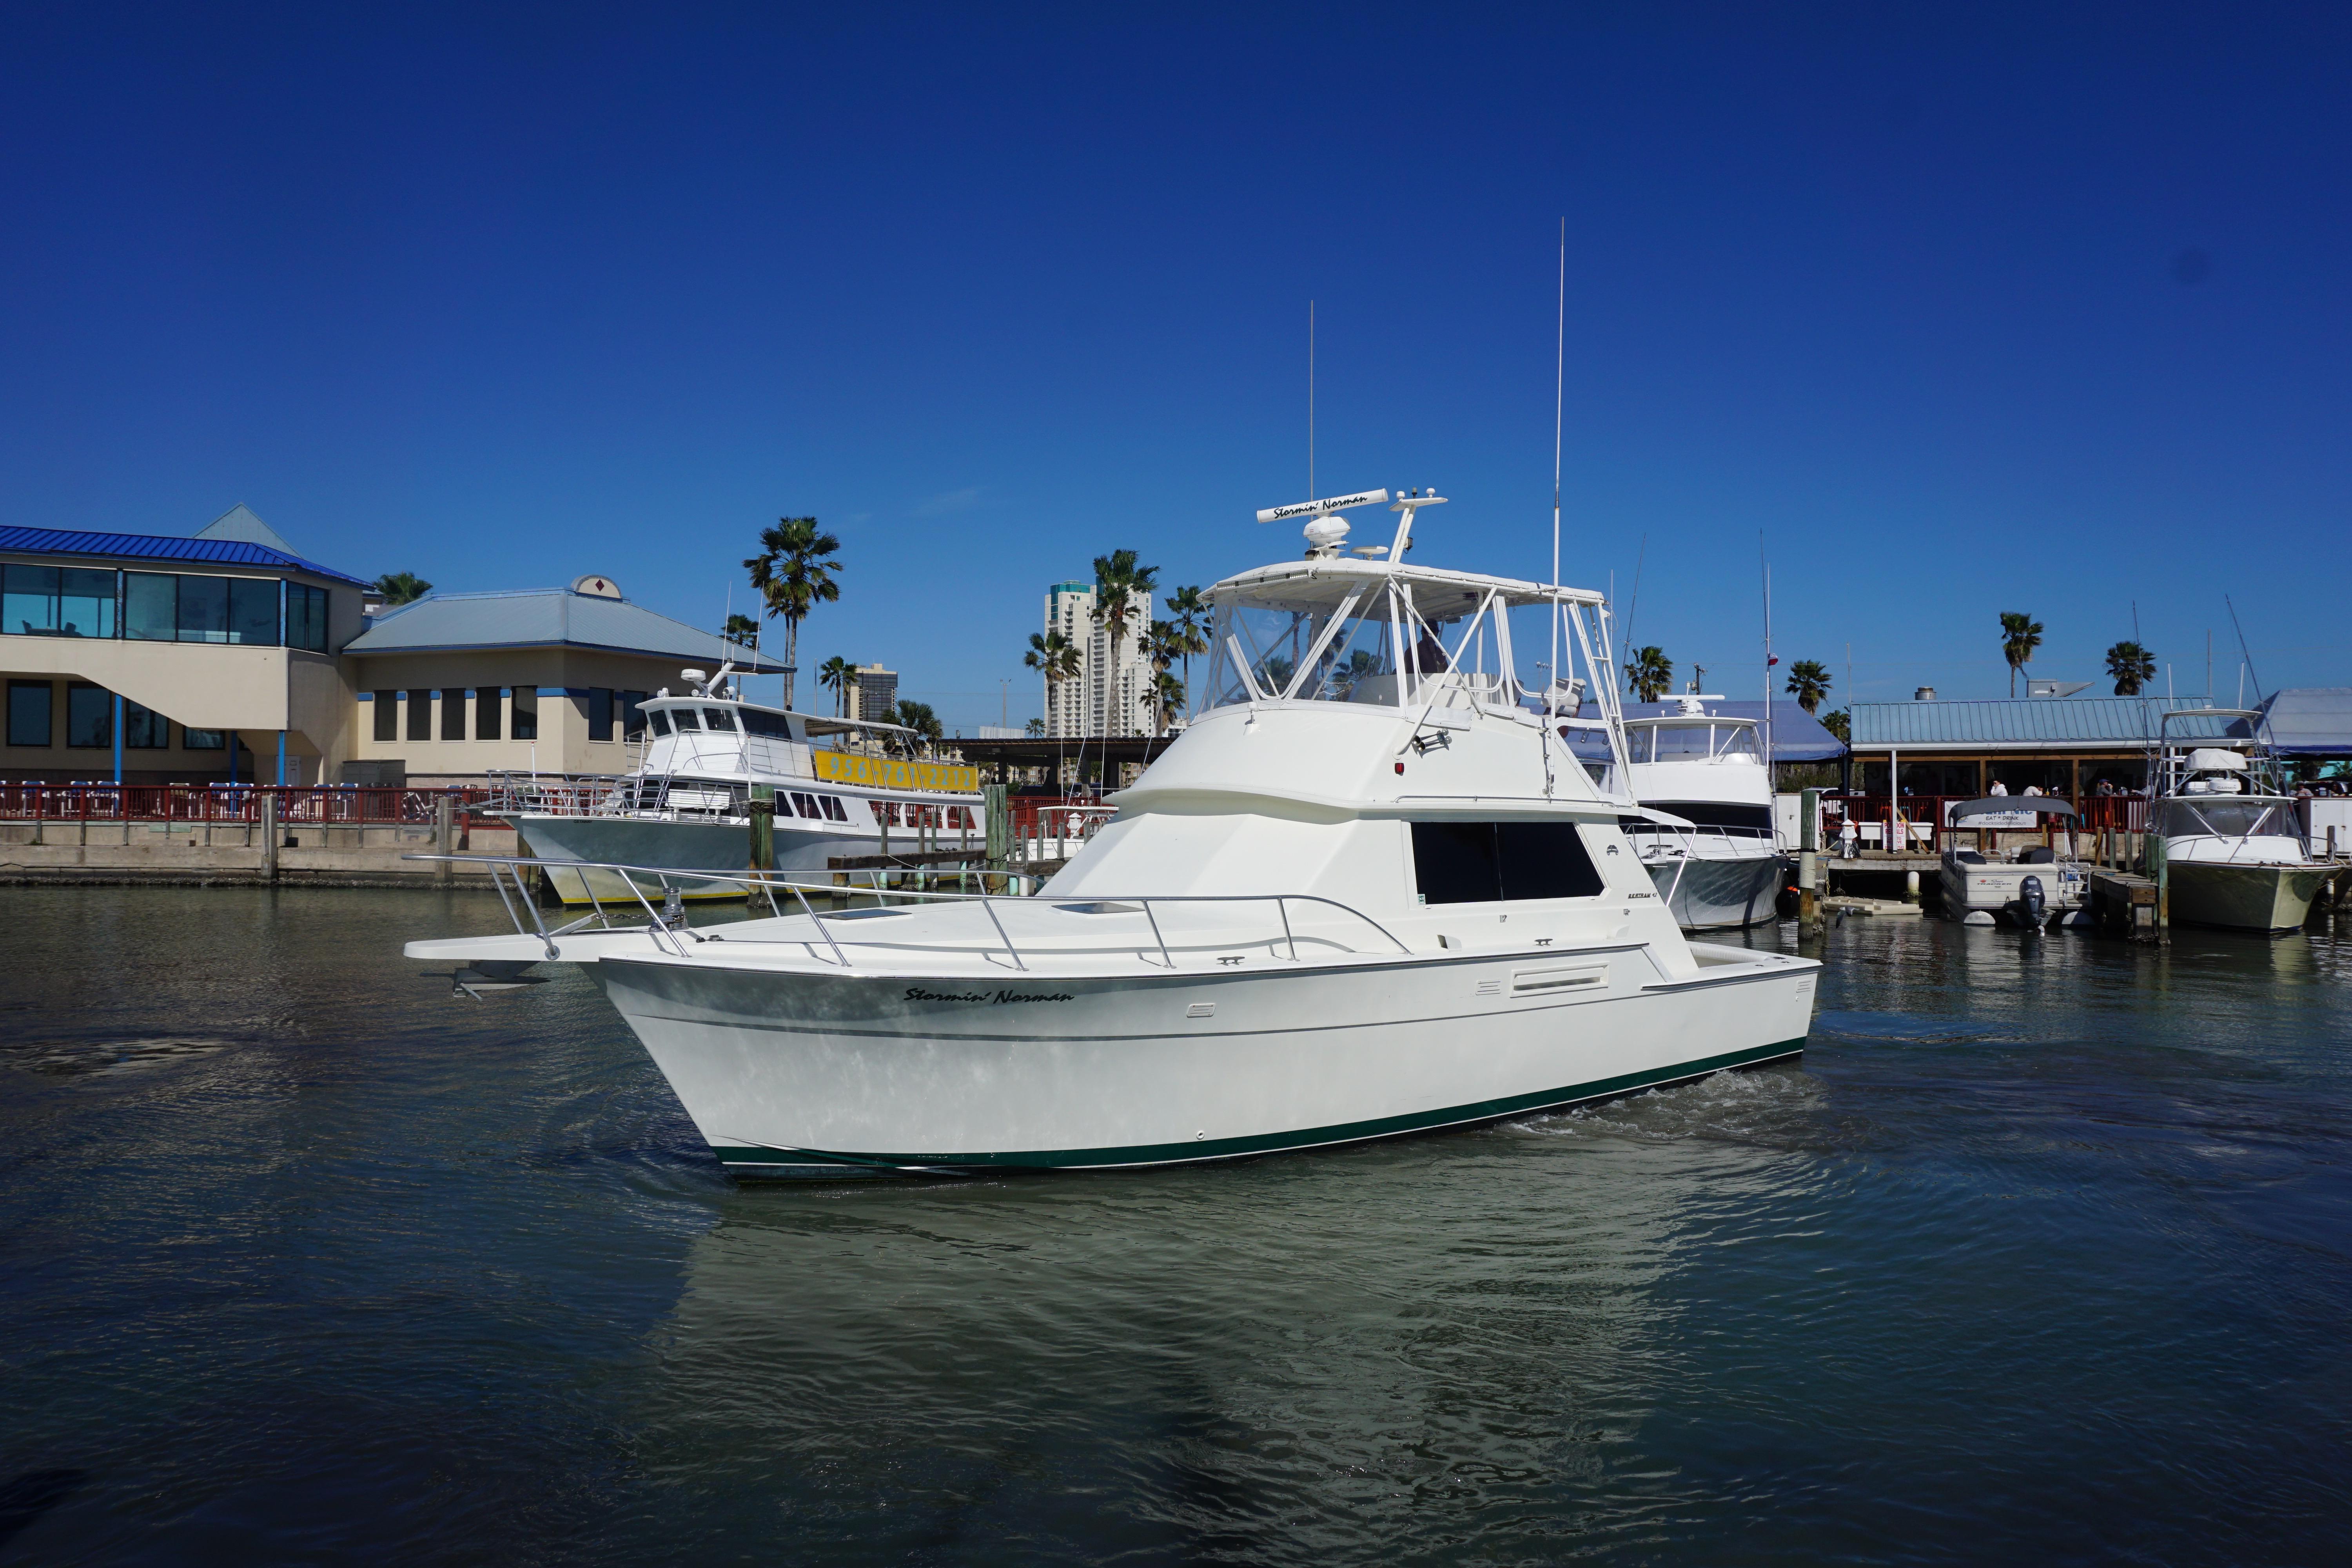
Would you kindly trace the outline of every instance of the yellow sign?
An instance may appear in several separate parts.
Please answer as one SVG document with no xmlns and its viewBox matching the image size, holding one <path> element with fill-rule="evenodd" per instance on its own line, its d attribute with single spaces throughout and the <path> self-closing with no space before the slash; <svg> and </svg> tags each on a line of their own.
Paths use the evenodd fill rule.
<svg viewBox="0 0 2352 1568">
<path fill-rule="evenodd" d="M 974 794 L 979 788 L 978 769 L 972 766 L 929 763 L 834 751 L 816 751 L 814 755 L 818 780 L 881 788 Z"/>
</svg>

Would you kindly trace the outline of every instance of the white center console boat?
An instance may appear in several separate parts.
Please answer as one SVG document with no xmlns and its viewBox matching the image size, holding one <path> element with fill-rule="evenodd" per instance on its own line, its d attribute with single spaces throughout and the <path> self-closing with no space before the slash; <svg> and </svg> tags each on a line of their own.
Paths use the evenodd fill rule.
<svg viewBox="0 0 2352 1568">
<path fill-rule="evenodd" d="M 1707 713 L 1707 697 L 1677 698 L 1681 714 L 1624 721 L 1633 793 L 1642 805 L 1682 820 L 1679 825 L 1639 818 L 1627 828 L 1633 847 L 1684 931 L 1740 928 L 1775 920 L 1789 866 L 1776 847 L 1771 791 L 1755 721 Z"/>
<path fill-rule="evenodd" d="M 782 888 L 780 915 L 702 930 L 646 900 L 646 924 L 411 942 L 406 953 L 508 984 L 541 962 L 584 965 L 638 1037 L 719 1159 L 738 1175 L 817 1177 L 1151 1165 L 1259 1154 L 1493 1121 L 1799 1055 L 1806 1042 L 1819 964 L 1798 957 L 1686 942 L 1619 823 L 1643 808 L 1596 785 L 1566 738 L 1624 754 L 1601 595 L 1401 563 L 1416 512 L 1440 498 L 1406 495 L 1393 543 L 1345 555 L 1343 508 L 1387 500 L 1376 491 L 1276 511 L 1308 517 L 1308 557 L 1239 574 L 1213 589 L 1214 662 L 1205 710 L 1116 804 L 1119 812 L 1035 897 L 939 896 L 826 911 L 810 889 Z M 1518 683 L 1507 611 L 1526 605 L 1553 623 L 1600 701 L 1598 718 L 1570 718 Z"/>
<path fill-rule="evenodd" d="M 1941 856 L 1939 877 L 1946 917 L 1971 924 L 2005 924 L 2023 929 L 2086 921 L 2087 876 L 2068 845 L 2064 853 L 2054 844 L 2028 844 L 2005 850 L 1999 846 L 2002 831 L 2041 830 L 2045 823 L 2065 822 L 2069 841 L 2077 811 L 2069 802 L 2052 796 L 1994 796 L 1956 804 L 1949 811 L 1948 826 L 1978 831 L 1979 841 L 1973 848 L 1948 843 Z"/>
</svg>

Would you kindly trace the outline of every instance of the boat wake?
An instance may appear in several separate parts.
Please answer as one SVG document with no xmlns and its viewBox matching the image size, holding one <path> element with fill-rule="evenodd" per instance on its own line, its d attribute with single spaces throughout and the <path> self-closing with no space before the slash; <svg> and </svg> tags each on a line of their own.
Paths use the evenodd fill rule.
<svg viewBox="0 0 2352 1568">
<path fill-rule="evenodd" d="M 179 1037 L 119 1041 L 26 1043 L 8 1048 L 7 1058 L 21 1068 L 53 1076 L 78 1076 L 137 1071 L 161 1068 L 228 1049 L 237 1042 L 224 1038 Z"/>
<path fill-rule="evenodd" d="M 1707 1139 L 1780 1143 L 1818 1131 L 1817 1115 L 1827 1105 L 1827 1086 L 1798 1067 L 1781 1066 L 1719 1073 L 1694 1082 L 1664 1088 L 1506 1124 L 1509 1130 L 1542 1137 L 1634 1140 L 1662 1142 Z"/>
</svg>

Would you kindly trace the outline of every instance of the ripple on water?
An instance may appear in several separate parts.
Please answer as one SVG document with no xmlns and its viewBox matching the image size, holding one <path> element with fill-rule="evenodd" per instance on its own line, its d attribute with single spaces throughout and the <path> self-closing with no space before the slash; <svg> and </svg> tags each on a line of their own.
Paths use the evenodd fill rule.
<svg viewBox="0 0 2352 1568">
<path fill-rule="evenodd" d="M 22 1069 L 51 1076 L 67 1077 L 135 1072 L 179 1065 L 235 1048 L 240 1042 L 227 1038 L 194 1037 L 165 1037 L 126 1040 L 13 1042 L 0 1047 L 0 1058 Z"/>
</svg>

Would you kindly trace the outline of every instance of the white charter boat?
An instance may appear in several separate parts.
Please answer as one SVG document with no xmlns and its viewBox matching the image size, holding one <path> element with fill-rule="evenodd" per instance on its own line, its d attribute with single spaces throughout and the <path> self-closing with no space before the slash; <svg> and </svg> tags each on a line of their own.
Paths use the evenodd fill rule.
<svg viewBox="0 0 2352 1568">
<path fill-rule="evenodd" d="M 972 843 L 985 829 L 974 767 L 923 760 L 917 733 L 898 725 L 793 712 L 745 701 L 725 666 L 714 676 L 686 669 L 687 695 L 662 693 L 642 704 L 646 731 L 642 760 L 628 774 L 588 779 L 497 774 L 490 813 L 511 822 L 529 852 L 544 860 L 708 870 L 721 876 L 702 881 L 673 878 L 670 884 L 685 898 L 740 898 L 744 885 L 729 879 L 751 868 L 751 816 L 755 788 L 764 785 L 772 795 L 774 868 L 786 872 L 823 876 L 831 859 Z M 548 883 L 567 904 L 630 896 L 620 873 L 550 868 Z"/>
<path fill-rule="evenodd" d="M 2309 854 L 2296 799 L 2277 789 L 2270 760 L 2257 741 L 2247 754 L 2223 745 L 2182 748 L 2170 739 L 2174 720 L 2234 718 L 2257 727 L 2264 717 L 2259 710 L 2198 709 L 2166 712 L 2159 721 L 2158 745 L 2151 772 L 2159 792 L 2151 813 L 2150 831 L 2161 840 L 2170 920 L 2198 925 L 2273 933 L 2300 930 L 2320 889 L 2339 867 Z"/>
<path fill-rule="evenodd" d="M 1627 827 L 1633 847 L 1682 930 L 1736 929 L 1775 921 L 1789 867 L 1776 845 L 1769 773 L 1764 763 L 1756 721 L 1707 713 L 1706 696 L 1678 697 L 1681 713 L 1624 721 L 1632 792 L 1640 805 L 1680 819 L 1679 825 L 1642 818 Z"/>
<path fill-rule="evenodd" d="M 803 887 L 780 889 L 801 911 L 699 931 L 645 900 L 646 925 L 410 942 L 405 952 L 502 985 L 545 961 L 585 965 L 647 1049 L 725 1168 L 740 1176 L 817 1177 L 1141 1166 L 1240 1157 L 1494 1121 L 1799 1055 L 1806 1043 L 1819 966 L 1810 960 L 1685 941 L 1619 824 L 1643 809 L 1622 793 L 1603 793 L 1565 741 L 1598 737 L 1619 762 L 1624 752 L 1599 594 L 1401 563 L 1416 511 L 1442 498 L 1405 495 L 1393 545 L 1342 555 L 1343 508 L 1387 500 L 1375 491 L 1276 511 L 1310 516 L 1308 557 L 1242 574 L 1212 589 L 1215 668 L 1208 707 L 1117 803 L 1118 813 L 1035 897 L 935 896 L 916 904 L 816 911 Z M 1507 611 L 1520 605 L 1558 616 L 1599 698 L 1599 718 L 1565 717 L 1555 683 L 1530 712 L 1515 670 Z"/>
</svg>

